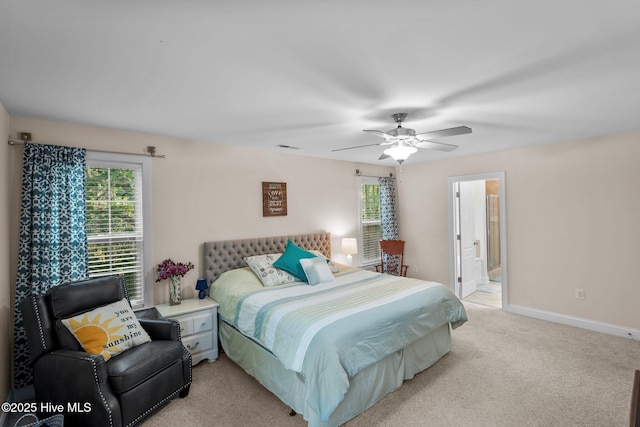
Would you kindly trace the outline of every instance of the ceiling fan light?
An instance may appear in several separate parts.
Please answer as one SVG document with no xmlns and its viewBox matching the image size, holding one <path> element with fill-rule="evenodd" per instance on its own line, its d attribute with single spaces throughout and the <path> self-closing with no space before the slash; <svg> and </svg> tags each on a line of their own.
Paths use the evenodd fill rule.
<svg viewBox="0 0 640 427">
<path fill-rule="evenodd" d="M 413 153 L 417 152 L 417 148 L 411 146 L 403 145 L 397 145 L 384 150 L 384 154 L 388 155 L 400 163 L 404 161 Z"/>
</svg>

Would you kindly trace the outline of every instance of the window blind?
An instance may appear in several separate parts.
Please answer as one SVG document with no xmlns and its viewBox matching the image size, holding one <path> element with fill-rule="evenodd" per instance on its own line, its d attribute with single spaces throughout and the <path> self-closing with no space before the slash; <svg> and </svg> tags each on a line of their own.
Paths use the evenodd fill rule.
<svg viewBox="0 0 640 427">
<path fill-rule="evenodd" d="M 380 208 L 380 189 L 377 180 L 366 179 L 362 179 L 360 183 L 360 230 L 361 254 L 361 264 L 368 264 L 374 263 L 380 259 L 380 253 L 379 242 L 382 236 L 382 232 Z"/>
<path fill-rule="evenodd" d="M 142 306 L 144 302 L 144 282 L 143 247 L 144 243 L 142 197 L 142 174 L 140 165 L 131 164 L 121 167 L 107 167 L 93 166 L 88 162 L 87 173 L 86 194 L 87 228 L 89 255 L 89 276 L 93 278 L 112 275 L 120 275 L 124 276 L 132 306 Z"/>
</svg>

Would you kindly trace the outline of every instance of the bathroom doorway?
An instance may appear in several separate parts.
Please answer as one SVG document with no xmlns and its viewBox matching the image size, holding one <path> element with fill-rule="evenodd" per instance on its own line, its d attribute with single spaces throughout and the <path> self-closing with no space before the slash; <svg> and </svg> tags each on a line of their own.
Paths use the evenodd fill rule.
<svg viewBox="0 0 640 427">
<path fill-rule="evenodd" d="M 450 247 L 451 286 L 458 297 L 465 301 L 501 308 L 507 305 L 506 264 L 506 222 L 504 192 L 504 172 L 462 176 L 449 178 L 449 210 Z"/>
<path fill-rule="evenodd" d="M 501 283 L 500 238 L 500 229 L 499 184 L 499 180 L 485 180 L 486 214 L 487 253 L 487 272 L 489 280 L 492 282 Z"/>
</svg>

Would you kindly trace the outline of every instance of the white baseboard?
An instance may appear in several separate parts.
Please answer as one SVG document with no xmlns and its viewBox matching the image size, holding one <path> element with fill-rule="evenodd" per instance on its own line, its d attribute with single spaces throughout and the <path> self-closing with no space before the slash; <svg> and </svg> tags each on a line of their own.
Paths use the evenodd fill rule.
<svg viewBox="0 0 640 427">
<path fill-rule="evenodd" d="M 557 323 L 563 324 L 593 331 L 640 341 L 640 330 L 584 319 L 561 314 L 514 305 L 508 305 L 502 308 L 508 312 Z"/>
</svg>

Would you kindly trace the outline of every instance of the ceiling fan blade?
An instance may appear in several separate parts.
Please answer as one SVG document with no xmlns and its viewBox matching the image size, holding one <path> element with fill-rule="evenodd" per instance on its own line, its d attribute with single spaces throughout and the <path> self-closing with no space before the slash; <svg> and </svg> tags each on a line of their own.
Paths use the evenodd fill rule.
<svg viewBox="0 0 640 427">
<path fill-rule="evenodd" d="M 416 148 L 425 149 L 435 150 L 439 151 L 450 152 L 455 150 L 459 147 L 457 145 L 447 144 L 431 141 L 423 141 L 415 145 Z"/>
<path fill-rule="evenodd" d="M 383 160 L 391 157 L 387 154 L 384 154 L 384 153 L 377 159 L 379 160 Z"/>
<path fill-rule="evenodd" d="M 417 134 L 416 137 L 420 137 L 424 136 L 430 139 L 444 137 L 454 136 L 458 135 L 471 133 L 472 129 L 466 126 L 459 126 L 451 128 L 444 129 Z"/>
<path fill-rule="evenodd" d="M 373 146 L 377 146 L 382 144 L 383 143 L 378 143 L 376 144 L 370 144 L 355 146 L 343 148 L 335 149 L 332 150 L 332 152 L 341 151 L 359 148 Z"/>
<path fill-rule="evenodd" d="M 363 132 L 369 133 L 386 139 L 386 138 L 390 136 L 386 133 L 382 131 L 376 130 L 363 130 Z"/>
</svg>

